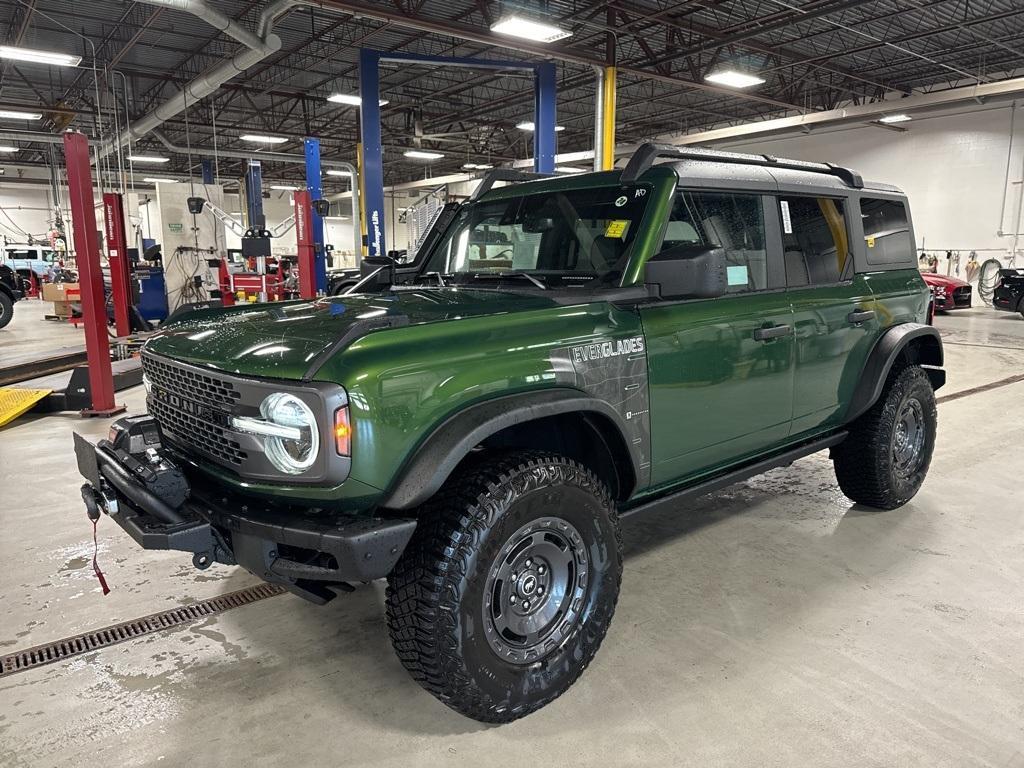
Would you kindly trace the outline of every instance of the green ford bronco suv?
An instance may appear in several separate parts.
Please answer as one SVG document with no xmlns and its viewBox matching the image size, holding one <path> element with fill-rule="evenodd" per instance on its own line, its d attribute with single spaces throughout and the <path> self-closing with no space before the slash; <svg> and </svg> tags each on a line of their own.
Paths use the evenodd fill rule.
<svg viewBox="0 0 1024 768">
<path fill-rule="evenodd" d="M 611 623 L 622 575 L 620 520 L 658 507 L 685 510 L 688 499 L 829 448 L 840 488 L 853 502 L 889 510 L 911 500 L 926 477 L 936 434 L 935 390 L 944 383 L 942 344 L 928 320 L 929 292 L 917 271 L 907 198 L 892 186 L 865 182 L 848 168 L 758 156 L 645 144 L 621 170 L 495 186 L 490 178 L 469 202 L 445 207 L 411 265 L 367 258 L 361 282 L 349 294 L 310 301 L 198 310 L 164 326 L 142 351 L 149 415 L 120 419 L 96 446 L 75 435 L 89 515 L 106 512 L 144 548 L 191 551 L 194 565 L 236 564 L 311 601 L 324 602 L 358 582 L 387 578 L 387 624 L 398 657 L 416 681 L 447 705 L 478 721 L 507 722 L 536 710 L 566 691 L 593 658 Z"/>
</svg>

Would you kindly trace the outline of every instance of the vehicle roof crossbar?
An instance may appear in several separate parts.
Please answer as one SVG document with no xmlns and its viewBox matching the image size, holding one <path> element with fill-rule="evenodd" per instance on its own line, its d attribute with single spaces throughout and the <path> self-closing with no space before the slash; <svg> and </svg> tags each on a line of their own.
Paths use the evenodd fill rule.
<svg viewBox="0 0 1024 768">
<path fill-rule="evenodd" d="M 829 163 L 821 163 L 778 158 L 770 155 L 737 153 L 693 147 L 681 147 L 667 144 L 645 143 L 636 150 L 621 173 L 622 183 L 633 183 L 647 170 L 652 167 L 655 160 L 659 158 L 667 158 L 740 164 L 828 174 L 838 178 L 852 188 L 860 189 L 864 187 L 863 177 L 856 171 Z"/>
<path fill-rule="evenodd" d="M 469 202 L 474 202 L 491 189 L 495 183 L 500 181 L 521 182 L 552 177 L 554 174 L 523 171 L 512 168 L 497 168 L 487 172 L 482 178 L 480 183 L 469 198 Z"/>
</svg>

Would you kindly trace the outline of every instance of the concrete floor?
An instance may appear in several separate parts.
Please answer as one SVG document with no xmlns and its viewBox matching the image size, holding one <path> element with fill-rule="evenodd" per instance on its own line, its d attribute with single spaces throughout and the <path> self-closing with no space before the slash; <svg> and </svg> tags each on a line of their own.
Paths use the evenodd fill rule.
<svg viewBox="0 0 1024 768">
<path fill-rule="evenodd" d="M 16 303 L 12 321 L 4 328 L 0 330 L 0 365 L 17 363 L 74 348 L 84 347 L 85 342 L 84 331 L 81 327 L 77 328 L 65 321 L 45 320 L 44 316 L 53 312 L 53 303 L 32 299 L 26 299 Z"/>
<path fill-rule="evenodd" d="M 829 462 L 819 454 L 679 510 L 632 521 L 626 526 L 626 567 L 617 616 L 597 659 L 575 687 L 546 710 L 505 727 L 486 727 L 456 715 L 413 684 L 390 651 L 383 623 L 383 588 L 378 582 L 321 608 L 286 595 L 48 667 L 0 678 L 0 766 L 158 765 L 421 765 L 924 766 L 1024 766 L 1024 526 L 1022 437 L 1024 382 L 940 404 L 940 432 L 930 477 L 917 498 L 900 510 L 883 513 L 851 506 L 837 490 Z M 90 570 L 91 531 L 79 501 L 69 433 L 74 429 L 100 438 L 108 423 L 67 416 L 23 419 L 0 433 L 0 487 L 6 491 L 0 540 L 0 654 L 247 586 L 253 577 L 220 565 L 200 574 L 183 554 L 143 552 L 109 520 L 100 521 L 100 560 L 114 591 L 104 599 Z M 979 308 L 937 319 L 947 343 L 948 394 L 1024 372 L 1024 319 Z M 132 411 L 141 410 L 142 392 L 123 396 Z"/>
</svg>

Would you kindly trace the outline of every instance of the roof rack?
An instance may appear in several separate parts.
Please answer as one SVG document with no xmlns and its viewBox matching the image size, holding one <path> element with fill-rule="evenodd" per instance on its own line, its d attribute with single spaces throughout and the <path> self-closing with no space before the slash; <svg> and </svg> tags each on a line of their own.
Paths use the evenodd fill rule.
<svg viewBox="0 0 1024 768">
<path fill-rule="evenodd" d="M 554 174 L 523 171 L 512 168 L 497 168 L 487 172 L 482 178 L 480 183 L 469 198 L 469 202 L 474 202 L 491 189 L 496 182 L 501 181 L 522 182 L 544 178 L 551 178 Z"/>
<path fill-rule="evenodd" d="M 655 160 L 659 158 L 668 158 L 729 163 L 823 173 L 837 177 L 850 187 L 860 189 L 864 187 L 863 177 L 853 170 L 828 163 L 820 163 L 778 158 L 770 155 L 760 155 L 728 152 L 708 149 L 684 147 L 664 144 L 645 143 L 636 150 L 628 162 L 621 175 L 621 182 L 626 183 L 635 182 L 645 171 L 652 167 Z"/>
</svg>

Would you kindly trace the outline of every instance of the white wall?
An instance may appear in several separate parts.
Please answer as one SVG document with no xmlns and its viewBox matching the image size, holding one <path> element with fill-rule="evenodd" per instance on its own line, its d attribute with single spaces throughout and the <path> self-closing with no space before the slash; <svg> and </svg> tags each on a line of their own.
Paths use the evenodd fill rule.
<svg viewBox="0 0 1024 768">
<path fill-rule="evenodd" d="M 919 248 L 961 251 L 961 272 L 971 249 L 978 252 L 979 261 L 994 257 L 1006 260 L 1014 246 L 1014 237 L 999 236 L 1001 205 L 1004 231 L 1011 234 L 1022 229 L 1018 218 L 1024 186 L 1019 183 L 1024 173 L 1024 106 L 1017 107 L 1008 183 L 1006 178 L 1012 105 L 1006 104 L 939 116 L 919 116 L 904 125 L 904 133 L 866 125 L 817 130 L 809 134 L 715 144 L 719 148 L 842 164 L 861 172 L 866 179 L 894 184 L 908 193 Z M 1024 235 L 1018 241 L 1018 264 L 1024 254 Z M 939 272 L 948 272 L 944 256 L 940 255 Z"/>
<path fill-rule="evenodd" d="M 191 296 L 183 295 L 182 290 L 185 283 L 191 280 L 193 275 L 200 275 L 208 288 L 217 287 L 217 271 L 207 266 L 207 259 L 216 258 L 225 252 L 225 234 L 223 225 L 207 212 L 194 217 L 188 210 L 186 200 L 194 194 L 189 184 L 175 184 L 157 184 L 156 202 L 162 227 L 155 239 L 161 244 L 169 309 L 173 311 L 185 300 L 196 300 Z M 194 191 L 196 196 L 201 196 L 222 208 L 224 204 L 223 189 L 218 185 L 197 185 Z M 178 247 L 193 249 L 197 246 L 202 250 L 213 248 L 213 255 L 199 254 L 192 251 L 176 253 Z"/>
<path fill-rule="evenodd" d="M 0 235 L 12 242 L 26 242 L 26 232 L 34 237 L 41 240 L 52 227 L 54 219 L 53 206 L 53 196 L 47 187 L 14 183 L 0 184 Z M 65 200 L 62 207 L 65 218 L 68 214 Z"/>
</svg>

